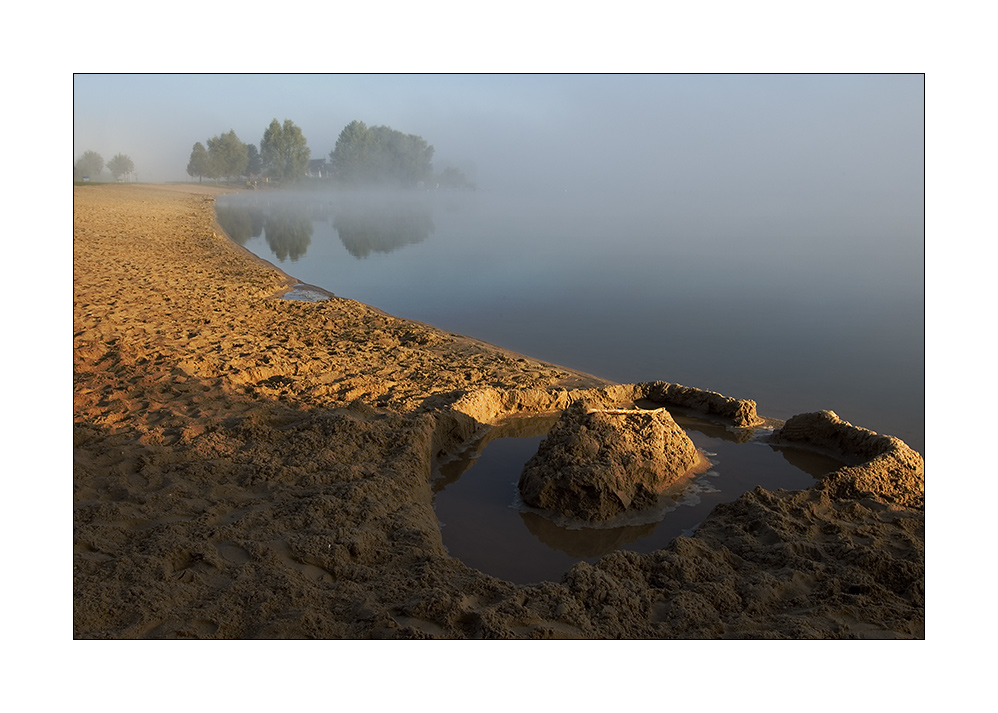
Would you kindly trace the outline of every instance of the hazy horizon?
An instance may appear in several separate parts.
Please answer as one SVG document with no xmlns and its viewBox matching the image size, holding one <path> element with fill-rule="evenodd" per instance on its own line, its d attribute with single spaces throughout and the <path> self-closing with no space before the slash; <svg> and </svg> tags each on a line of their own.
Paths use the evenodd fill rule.
<svg viewBox="0 0 998 713">
<path fill-rule="evenodd" d="M 354 119 L 419 135 L 434 147 L 434 167 L 459 166 L 483 190 L 518 190 L 616 198 L 634 192 L 760 205 L 773 201 L 776 209 L 788 199 L 805 205 L 873 196 L 885 212 L 921 215 L 924 187 L 924 76 L 912 75 L 98 75 L 74 75 L 74 161 L 86 150 L 98 151 L 106 161 L 119 152 L 133 158 L 137 180 L 145 182 L 184 181 L 192 145 L 230 130 L 257 147 L 269 121 L 291 119 L 303 130 L 313 158 L 327 158 L 345 125 Z"/>
</svg>

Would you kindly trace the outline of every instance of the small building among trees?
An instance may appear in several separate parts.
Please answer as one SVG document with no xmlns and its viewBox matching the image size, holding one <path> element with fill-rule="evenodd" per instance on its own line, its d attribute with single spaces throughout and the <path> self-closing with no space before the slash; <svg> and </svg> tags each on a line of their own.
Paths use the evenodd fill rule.
<svg viewBox="0 0 998 713">
<path fill-rule="evenodd" d="M 309 161 L 308 167 L 305 175 L 310 178 L 329 178 L 331 175 L 331 167 L 323 157 L 319 159 L 313 159 Z"/>
</svg>

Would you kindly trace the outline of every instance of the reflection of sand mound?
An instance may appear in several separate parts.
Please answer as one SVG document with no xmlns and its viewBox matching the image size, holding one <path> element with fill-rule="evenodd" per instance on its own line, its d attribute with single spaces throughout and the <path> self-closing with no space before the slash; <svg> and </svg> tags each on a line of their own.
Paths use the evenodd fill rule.
<svg viewBox="0 0 998 713">
<path fill-rule="evenodd" d="M 579 400 L 565 411 L 523 470 L 519 483 L 520 494 L 528 506 L 589 522 L 605 522 L 624 514 L 654 508 L 664 492 L 675 487 L 692 475 L 694 466 L 701 463 L 701 457 L 693 443 L 665 409 L 589 409 L 584 400 Z"/>
<path fill-rule="evenodd" d="M 520 514 L 528 530 L 546 545 L 580 559 L 602 556 L 614 551 L 625 545 L 635 542 L 652 534 L 658 523 L 625 526 L 610 528 L 568 528 L 557 524 L 539 514 L 523 510 Z"/>
<path fill-rule="evenodd" d="M 469 469 L 475 464 L 487 445 L 500 438 L 527 438 L 545 435 L 557 420 L 557 415 L 543 415 L 541 416 L 526 416 L 509 419 L 498 425 L 487 430 L 483 436 L 477 439 L 454 459 L 439 465 L 432 482 L 434 493 L 455 482 Z"/>
</svg>

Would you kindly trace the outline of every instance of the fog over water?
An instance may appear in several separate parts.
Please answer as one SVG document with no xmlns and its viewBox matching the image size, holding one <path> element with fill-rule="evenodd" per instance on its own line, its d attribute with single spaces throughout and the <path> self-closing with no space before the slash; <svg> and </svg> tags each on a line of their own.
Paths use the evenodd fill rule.
<svg viewBox="0 0 998 713">
<path fill-rule="evenodd" d="M 911 75 L 449 76 L 183 76 L 123 77 L 82 75 L 74 79 L 74 152 L 129 153 L 142 181 L 183 180 L 192 145 L 233 128 L 242 141 L 257 144 L 271 119 L 291 119 L 302 129 L 314 158 L 327 158 L 344 126 L 354 119 L 419 135 L 434 146 L 434 168 L 458 167 L 479 187 L 475 193 L 418 192 L 370 211 L 320 190 L 285 202 L 309 206 L 307 224 L 276 218 L 246 245 L 300 279 L 383 309 L 618 381 L 669 380 L 757 400 L 762 414 L 779 417 L 821 408 L 924 449 L 924 81 Z"/>
</svg>

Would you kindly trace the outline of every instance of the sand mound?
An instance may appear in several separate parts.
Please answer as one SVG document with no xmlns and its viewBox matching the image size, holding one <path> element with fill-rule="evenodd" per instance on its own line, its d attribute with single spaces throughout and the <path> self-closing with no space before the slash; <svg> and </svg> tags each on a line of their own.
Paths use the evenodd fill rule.
<svg viewBox="0 0 998 713">
<path fill-rule="evenodd" d="M 770 442 L 801 445 L 845 457 L 862 466 L 842 468 L 824 478 L 821 484 L 822 488 L 841 497 L 857 498 L 866 497 L 909 507 L 924 507 L 924 462 L 921 456 L 899 439 L 858 427 L 840 419 L 831 410 L 796 415 L 787 421 L 783 427 L 774 431 Z"/>
<path fill-rule="evenodd" d="M 525 466 L 519 481 L 519 490 L 526 505 L 573 519 L 579 519 L 591 523 L 604 523 L 625 514 L 655 508 L 662 494 L 688 479 L 701 457 L 693 443 L 665 409 L 591 409 L 585 401 L 578 400 L 565 410 L 535 454 Z"/>
<path fill-rule="evenodd" d="M 733 398 L 714 392 L 661 381 L 639 384 L 644 397 L 654 402 L 691 409 L 707 416 L 718 416 L 737 427 L 744 428 L 760 425 L 763 421 L 758 415 L 756 401 Z"/>
</svg>

